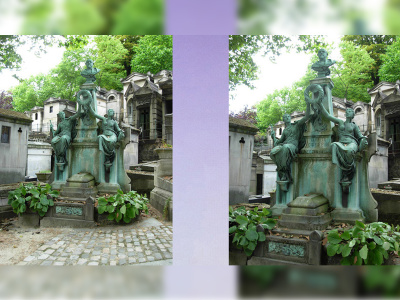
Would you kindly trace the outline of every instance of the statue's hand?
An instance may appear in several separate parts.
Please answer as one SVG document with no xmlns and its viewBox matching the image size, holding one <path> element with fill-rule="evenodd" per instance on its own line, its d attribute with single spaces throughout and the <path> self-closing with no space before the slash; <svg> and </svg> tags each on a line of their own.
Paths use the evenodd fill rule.
<svg viewBox="0 0 400 300">
<path fill-rule="evenodd" d="M 360 142 L 359 151 L 362 151 L 366 149 L 368 145 L 368 143 L 367 138 L 362 138 Z"/>
</svg>

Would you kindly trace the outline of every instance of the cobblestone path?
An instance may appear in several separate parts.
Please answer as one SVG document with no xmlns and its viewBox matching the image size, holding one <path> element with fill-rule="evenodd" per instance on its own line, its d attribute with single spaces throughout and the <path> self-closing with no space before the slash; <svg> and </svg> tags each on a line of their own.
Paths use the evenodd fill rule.
<svg viewBox="0 0 400 300">
<path fill-rule="evenodd" d="M 147 263 L 149 264 L 164 261 L 164 264 L 172 264 L 172 226 L 162 225 L 153 227 L 139 228 L 124 228 L 122 225 L 117 228 L 110 227 L 90 229 L 73 229 L 68 232 L 60 234 L 45 243 L 17 265 L 40 265 L 44 266 L 81 265 L 129 265 Z"/>
</svg>

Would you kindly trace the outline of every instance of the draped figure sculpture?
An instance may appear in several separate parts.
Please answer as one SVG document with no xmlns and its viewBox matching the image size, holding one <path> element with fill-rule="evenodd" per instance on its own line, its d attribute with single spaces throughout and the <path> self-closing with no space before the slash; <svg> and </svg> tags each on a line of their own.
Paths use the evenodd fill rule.
<svg viewBox="0 0 400 300">
<path fill-rule="evenodd" d="M 50 123 L 50 130 L 52 134 L 53 138 L 51 144 L 54 150 L 57 161 L 57 163 L 67 163 L 66 154 L 68 148 L 73 139 L 75 138 L 76 134 L 75 125 L 76 127 L 76 119 L 80 116 L 81 112 L 81 106 L 79 105 L 78 112 L 69 118 L 65 118 L 65 114 L 62 110 L 58 115 L 60 119 L 56 132 L 53 128 L 53 124 Z"/>
<path fill-rule="evenodd" d="M 276 139 L 275 134 L 273 130 L 271 132 L 271 136 L 273 140 L 274 144 L 274 148 L 271 150 L 270 155 L 271 158 L 277 166 L 277 170 L 279 177 L 280 181 L 287 181 L 292 182 L 291 169 L 291 162 L 296 156 L 300 149 L 304 147 L 305 141 L 303 133 L 305 129 L 305 122 L 309 119 L 310 115 L 310 104 L 307 104 L 306 113 L 304 117 L 296 122 L 291 123 L 291 118 L 289 114 L 283 114 L 283 121 L 285 124 L 285 128 L 280 139 Z"/>
<path fill-rule="evenodd" d="M 338 165 L 341 170 L 341 182 L 351 182 L 354 176 L 356 168 L 355 156 L 357 152 L 364 150 L 368 146 L 367 137 L 362 135 L 357 125 L 352 120 L 355 114 L 353 109 L 346 109 L 346 120 L 344 121 L 334 117 L 327 112 L 323 105 L 320 105 L 321 111 L 324 117 L 338 125 L 338 142 L 332 142 L 332 163 Z"/>
<path fill-rule="evenodd" d="M 119 128 L 117 121 L 114 120 L 114 111 L 111 109 L 108 110 L 107 118 L 103 117 L 99 115 L 94 112 L 91 106 L 88 106 L 89 110 L 94 116 L 102 121 L 101 127 L 102 131 L 102 134 L 98 135 L 99 150 L 104 153 L 104 161 L 105 165 L 110 165 L 113 163 L 115 156 L 115 151 L 116 143 L 122 140 L 125 136 L 123 130 Z"/>
</svg>

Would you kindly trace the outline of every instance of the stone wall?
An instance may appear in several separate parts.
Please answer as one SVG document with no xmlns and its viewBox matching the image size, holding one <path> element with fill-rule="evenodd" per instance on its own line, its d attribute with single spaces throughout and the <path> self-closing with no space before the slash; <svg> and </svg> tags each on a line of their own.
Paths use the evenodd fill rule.
<svg viewBox="0 0 400 300">
<path fill-rule="evenodd" d="M 12 183 L 17 182 L 24 181 L 26 172 L 27 160 L 27 151 L 28 133 L 31 122 L 29 118 L 26 120 L 20 120 L 13 118 L 3 118 L 0 113 L 0 131 L 3 126 L 10 127 L 9 143 L 4 143 L 0 142 L 0 184 Z"/>
<path fill-rule="evenodd" d="M 35 173 L 46 170 L 51 170 L 51 163 L 52 149 L 51 144 L 42 142 L 36 142 L 28 141 L 28 155 L 27 168 L 26 175 L 30 177 L 36 177 Z"/>
<path fill-rule="evenodd" d="M 125 132 L 129 133 L 129 144 L 127 144 L 125 149 L 124 152 L 124 168 L 125 170 L 129 169 L 130 166 L 137 165 L 138 163 L 139 155 L 138 157 L 139 139 L 139 130 L 136 129 L 131 126 L 127 127 L 127 128 Z"/>
<path fill-rule="evenodd" d="M 158 139 L 154 140 L 140 140 L 138 149 L 139 153 L 139 163 L 147 161 L 154 161 L 159 159 L 159 158 L 157 154 L 154 150 L 161 147 L 162 143 L 161 139 Z"/>
</svg>

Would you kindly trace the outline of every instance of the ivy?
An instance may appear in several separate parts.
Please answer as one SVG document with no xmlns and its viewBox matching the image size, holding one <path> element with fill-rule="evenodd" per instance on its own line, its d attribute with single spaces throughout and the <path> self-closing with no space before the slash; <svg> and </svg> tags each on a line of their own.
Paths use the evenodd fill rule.
<svg viewBox="0 0 400 300">
<path fill-rule="evenodd" d="M 14 213 L 19 214 L 25 213 L 28 206 L 33 212 L 37 212 L 42 218 L 48 210 L 49 206 L 54 206 L 53 198 L 58 197 L 60 193 L 56 190 L 52 190 L 49 184 L 43 185 L 45 186 L 39 184 L 35 185 L 31 183 L 25 185 L 21 183 L 18 189 L 9 192 L 8 197 L 8 204 L 12 206 Z"/>
<path fill-rule="evenodd" d="M 340 233 L 337 229 L 329 231 L 327 237 L 327 252 L 328 256 L 333 256 L 338 254 L 342 256 L 341 265 L 382 265 L 385 260 L 389 258 L 389 252 L 398 251 L 399 249 L 400 238 L 399 225 L 395 228 L 383 222 L 376 222 L 367 224 L 357 221 L 354 227 Z"/>
<path fill-rule="evenodd" d="M 262 242 L 266 240 L 265 230 L 270 230 L 275 227 L 277 221 L 272 218 L 267 218 L 272 213 L 264 207 L 261 211 L 257 207 L 252 210 L 246 210 L 245 207 L 240 207 L 234 210 L 230 206 L 229 213 L 229 232 L 230 236 L 233 236 L 232 242 L 238 249 L 242 249 L 247 256 L 251 256 L 256 247 L 258 242 Z"/>
<path fill-rule="evenodd" d="M 119 223 L 122 219 L 126 223 L 128 223 L 143 211 L 147 214 L 148 212 L 148 208 L 147 206 L 148 200 L 146 196 L 140 195 L 135 191 L 131 191 L 125 194 L 124 194 L 122 190 L 118 190 L 116 194 L 111 196 L 107 198 L 103 197 L 98 198 L 98 214 L 108 213 L 108 220 L 114 220 Z"/>
</svg>

